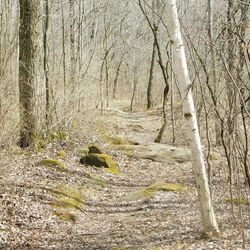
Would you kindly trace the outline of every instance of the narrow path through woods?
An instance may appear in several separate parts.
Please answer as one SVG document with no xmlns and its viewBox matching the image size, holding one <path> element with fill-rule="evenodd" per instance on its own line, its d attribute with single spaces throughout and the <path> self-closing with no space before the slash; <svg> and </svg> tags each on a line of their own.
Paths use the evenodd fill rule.
<svg viewBox="0 0 250 250">
<path fill-rule="evenodd" d="M 83 143 L 78 141 L 65 143 L 62 147 L 68 156 L 57 153 L 62 149 L 56 144 L 51 144 L 43 153 L 17 154 L 10 159 L 4 155 L 2 164 L 9 167 L 7 172 L 0 178 L 1 200 L 0 212 L 1 216 L 0 246 L 6 249 L 99 249 L 225 249 L 234 249 L 225 238 L 222 242 L 199 240 L 200 219 L 189 149 L 152 143 L 161 124 L 161 117 L 156 111 L 138 112 L 127 112 L 124 103 L 115 103 L 115 108 L 108 109 L 98 120 L 99 125 L 94 128 L 95 134 Z M 103 169 L 79 164 L 80 148 L 96 142 L 103 151 L 110 154 L 119 167 L 119 173 L 115 175 L 108 173 Z M 64 165 L 64 169 L 54 165 L 44 166 L 40 161 L 45 158 L 58 158 Z M 222 209 L 216 212 L 224 217 Z M 177 191 L 168 191 L 172 189 Z"/>
</svg>

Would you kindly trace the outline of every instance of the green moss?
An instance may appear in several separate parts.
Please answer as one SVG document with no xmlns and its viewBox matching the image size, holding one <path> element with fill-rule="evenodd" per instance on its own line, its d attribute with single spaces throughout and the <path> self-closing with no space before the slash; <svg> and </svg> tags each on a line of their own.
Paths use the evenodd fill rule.
<svg viewBox="0 0 250 250">
<path fill-rule="evenodd" d="M 168 191 L 175 192 L 182 192 L 184 189 L 183 185 L 170 183 L 158 182 L 160 183 L 156 183 L 146 188 L 140 190 L 127 196 L 127 200 L 131 200 L 146 199 L 153 198 L 157 192 L 161 191 L 168 192 Z"/>
<path fill-rule="evenodd" d="M 60 160 L 50 159 L 44 159 L 39 162 L 38 163 L 39 165 L 43 165 L 54 169 L 60 172 L 61 171 L 66 171 L 67 169 L 63 162 L 59 161 Z"/>
<path fill-rule="evenodd" d="M 79 128 L 79 123 L 75 120 L 73 120 L 71 126 L 73 126 L 71 127 L 75 129 Z"/>
<path fill-rule="evenodd" d="M 91 154 L 102 154 L 102 151 L 95 145 L 89 145 L 88 148 L 88 153 Z"/>
<path fill-rule="evenodd" d="M 0 226 L 0 234 L 2 231 L 2 233 L 10 231 L 10 229 L 9 228 L 4 226 Z"/>
<path fill-rule="evenodd" d="M 79 188 L 66 185 L 61 185 L 52 190 L 52 191 L 54 195 L 57 199 L 53 203 L 54 206 L 57 207 L 61 208 L 65 208 L 69 209 L 70 208 L 78 210 L 81 210 L 81 207 L 83 203 L 83 197 L 81 192 Z"/>
<path fill-rule="evenodd" d="M 76 151 L 79 156 L 81 156 L 87 154 L 88 154 L 89 150 L 88 148 L 78 148 L 80 149 L 76 149 L 78 150 Z"/>
<path fill-rule="evenodd" d="M 88 174 L 87 177 L 95 182 L 95 184 L 101 187 L 105 187 L 106 183 L 105 185 L 105 181 L 104 181 L 100 178 L 97 176 L 91 175 L 93 174 Z"/>
<path fill-rule="evenodd" d="M 61 158 L 66 158 L 67 157 L 67 153 L 63 150 L 61 150 L 57 152 L 56 155 Z"/>
<path fill-rule="evenodd" d="M 250 200 L 243 198 L 235 198 L 233 199 L 229 198 L 225 198 L 224 201 L 228 203 L 232 203 L 238 205 L 250 205 Z"/>
<path fill-rule="evenodd" d="M 33 136 L 33 144 L 35 151 L 39 152 L 43 152 L 43 151 L 46 147 L 49 142 L 47 138 L 43 135 L 38 133 L 34 135 Z"/>
<path fill-rule="evenodd" d="M 76 222 L 77 217 L 73 213 L 66 211 L 64 211 L 56 210 L 52 212 L 60 219 L 66 221 Z"/>
<path fill-rule="evenodd" d="M 68 137 L 68 133 L 67 133 L 64 131 L 59 131 L 51 133 L 48 135 L 49 142 L 50 141 L 59 141 L 66 140 Z"/>
<path fill-rule="evenodd" d="M 103 134 L 101 137 L 102 140 L 107 143 L 117 145 L 131 144 L 131 142 L 129 140 L 122 138 L 114 136 L 110 136 L 110 135 Z"/>
<path fill-rule="evenodd" d="M 74 186 L 70 186 L 66 184 L 63 184 L 58 186 L 53 189 L 46 189 L 49 191 L 53 194 L 54 198 L 54 200 L 50 204 L 54 207 L 52 208 L 56 208 L 53 212 L 59 219 L 67 221 L 75 222 L 77 218 L 75 214 L 73 213 L 76 211 L 82 211 L 81 207 L 84 201 L 83 202 L 82 188 Z"/>
<path fill-rule="evenodd" d="M 85 164 L 92 166 L 101 167 L 102 169 L 102 167 L 109 173 L 113 174 L 117 174 L 119 171 L 115 163 L 112 159 L 112 157 L 106 154 L 90 154 L 85 156 L 80 159 L 80 163 Z"/>
</svg>

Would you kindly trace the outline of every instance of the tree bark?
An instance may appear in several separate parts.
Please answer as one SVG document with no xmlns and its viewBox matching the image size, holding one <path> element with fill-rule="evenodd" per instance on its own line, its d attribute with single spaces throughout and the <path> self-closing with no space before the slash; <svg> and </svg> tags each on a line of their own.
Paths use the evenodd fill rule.
<svg viewBox="0 0 250 250">
<path fill-rule="evenodd" d="M 124 53 L 121 58 L 120 60 L 117 68 L 115 77 L 113 87 L 113 99 L 117 98 L 116 97 L 117 87 L 118 79 L 120 71 L 121 66 L 123 62 L 124 56 L 127 54 L 125 53 Z"/>
<path fill-rule="evenodd" d="M 20 139 L 19 141 L 20 147 L 24 148 L 29 146 L 33 143 L 36 127 L 36 123 L 34 107 L 34 97 L 35 75 L 35 66 L 36 46 L 37 34 L 36 29 L 38 21 L 39 5 L 39 0 L 19 0 L 20 12 L 19 40 L 19 96 L 20 118 Z"/>
<path fill-rule="evenodd" d="M 216 102 L 214 107 L 216 110 L 217 106 L 217 91 L 219 83 L 217 79 L 216 60 L 216 56 L 214 46 L 214 38 L 213 11 L 213 1 L 215 0 L 208 0 L 208 32 L 210 49 L 211 57 L 212 74 L 213 88 L 214 93 Z M 221 145 L 220 130 L 220 126 L 216 116 L 216 111 L 215 113 L 215 125 L 214 123 L 215 129 L 215 135 L 216 143 L 215 141 L 216 146 L 220 146 Z"/>
<path fill-rule="evenodd" d="M 49 129 L 49 126 L 51 122 L 50 115 L 50 97 L 49 80 L 49 76 L 48 57 L 48 37 L 49 19 L 49 0 L 45 0 L 44 5 L 44 15 L 45 13 L 44 22 L 43 41 L 43 48 L 44 52 L 43 59 L 43 66 L 45 78 L 46 98 L 45 96 L 46 102 L 46 113 L 45 115 L 47 130 Z"/>
<path fill-rule="evenodd" d="M 69 13 L 70 19 L 70 61 L 71 59 L 70 66 L 70 75 L 72 88 L 74 91 L 75 83 L 76 62 L 75 47 L 75 12 L 74 1 L 72 0 L 70 0 L 70 15 Z"/>
<path fill-rule="evenodd" d="M 191 89 L 191 84 L 188 70 L 186 57 L 181 33 L 176 4 L 176 0 L 169 0 L 170 6 L 170 13 L 171 23 L 173 30 L 173 41 L 175 46 L 174 57 L 174 67 L 179 84 L 183 101 L 183 107 L 185 122 L 186 122 L 187 134 L 191 148 L 193 156 L 193 167 L 195 175 L 202 218 L 204 233 L 218 233 L 219 231 L 215 217 L 212 204 L 204 160 L 198 128 L 196 115 Z"/>
<path fill-rule="evenodd" d="M 152 106 L 152 91 L 153 77 L 155 61 L 156 49 L 156 42 L 154 37 L 154 39 L 152 53 L 151 63 L 150 68 L 148 84 L 147 91 L 147 109 L 150 109 Z"/>
<path fill-rule="evenodd" d="M 64 93 L 63 100 L 64 105 L 65 105 L 66 99 L 66 86 L 67 88 L 66 79 L 66 54 L 65 37 L 65 26 L 64 13 L 64 9 L 63 0 L 61 0 L 61 14 L 62 30 L 62 48 L 63 64 L 63 89 Z"/>
</svg>

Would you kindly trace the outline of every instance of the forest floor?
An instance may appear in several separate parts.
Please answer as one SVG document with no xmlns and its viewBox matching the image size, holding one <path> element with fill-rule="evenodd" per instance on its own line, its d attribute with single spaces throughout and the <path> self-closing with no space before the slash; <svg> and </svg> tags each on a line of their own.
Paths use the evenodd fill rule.
<svg viewBox="0 0 250 250">
<path fill-rule="evenodd" d="M 153 250 L 162 249 L 221 249 L 230 250 L 243 249 L 242 238 L 242 223 L 244 223 L 244 233 L 246 249 L 250 249 L 250 230 L 249 219 L 250 209 L 249 204 L 233 205 L 236 220 L 232 215 L 232 204 L 224 201 L 230 197 L 225 168 L 226 169 L 225 159 L 219 148 L 211 153 L 212 180 L 211 184 L 216 215 L 221 232 L 221 236 L 210 239 L 204 239 L 201 235 L 202 228 L 190 154 L 185 141 L 182 128 L 184 123 L 181 119 L 177 120 L 176 143 L 171 145 L 171 130 L 169 126 L 165 136 L 167 144 L 157 144 L 153 142 L 161 125 L 161 115 L 158 109 L 145 112 L 128 112 L 126 101 L 114 104 L 101 115 L 94 112 L 88 113 L 88 119 L 84 119 L 80 122 L 75 122 L 73 136 L 62 141 L 52 141 L 43 150 L 25 151 L 15 148 L 1 152 L 0 199 L 0 249 L 108 249 L 112 250 L 135 249 L 149 249 Z M 80 157 L 90 144 L 95 144 L 104 152 L 112 156 L 118 167 L 119 173 L 114 174 L 107 172 L 105 168 L 100 168 L 79 164 Z M 172 187 L 176 187 L 176 191 L 169 191 L 166 187 L 167 182 Z M 44 159 L 58 160 L 46 165 Z M 237 217 L 240 212 L 243 222 Z"/>
</svg>

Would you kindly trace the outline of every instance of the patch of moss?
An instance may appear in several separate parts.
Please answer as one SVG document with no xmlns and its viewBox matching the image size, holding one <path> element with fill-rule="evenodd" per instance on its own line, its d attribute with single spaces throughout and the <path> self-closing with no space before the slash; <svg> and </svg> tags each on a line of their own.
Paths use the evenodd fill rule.
<svg viewBox="0 0 250 250">
<path fill-rule="evenodd" d="M 71 126 L 73 126 L 71 127 L 75 129 L 79 128 L 79 123 L 75 120 L 73 120 Z"/>
<path fill-rule="evenodd" d="M 232 203 L 238 205 L 250 205 L 250 200 L 243 198 L 232 198 L 234 199 L 229 198 L 225 198 L 224 201 L 228 203 Z"/>
<path fill-rule="evenodd" d="M 77 217 L 73 213 L 66 211 L 64 211 L 56 210 L 52 212 L 60 219 L 66 221 L 76 222 Z"/>
<path fill-rule="evenodd" d="M 146 188 L 140 190 L 127 196 L 127 200 L 131 200 L 146 199 L 153 198 L 157 192 L 161 191 L 168 192 L 168 191 L 173 192 L 181 192 L 184 190 L 184 186 L 183 186 L 179 184 L 167 183 L 163 182 L 159 182 L 159 183 L 152 184 L 152 185 Z"/>
<path fill-rule="evenodd" d="M 34 151 L 31 149 L 26 149 L 16 148 L 14 149 L 13 150 L 13 154 L 18 156 L 31 157 L 33 155 Z"/>
<path fill-rule="evenodd" d="M 39 162 L 38 163 L 39 165 L 43 165 L 54 169 L 60 172 L 60 171 L 62 172 L 67 170 L 67 169 L 63 162 L 59 161 L 60 160 L 50 159 L 44 159 Z"/>
<path fill-rule="evenodd" d="M 88 148 L 80 148 L 76 150 L 76 153 L 80 156 L 87 154 L 88 154 L 89 150 Z"/>
<path fill-rule="evenodd" d="M 0 226 L 0 233 L 3 232 L 1 233 L 6 232 L 10 231 L 10 229 L 9 228 L 4 226 Z"/>
<path fill-rule="evenodd" d="M 100 178 L 97 176 L 91 175 L 93 174 L 88 174 L 87 177 L 95 182 L 95 184 L 101 187 L 105 187 L 106 183 L 105 185 L 105 181 L 104 181 Z"/>
<path fill-rule="evenodd" d="M 63 150 L 61 150 L 57 152 L 56 155 L 61 158 L 66 158 L 67 157 L 67 153 Z"/>
<path fill-rule="evenodd" d="M 55 195 L 57 199 L 53 204 L 56 207 L 69 209 L 70 208 L 74 209 L 79 210 L 81 211 L 81 207 L 83 203 L 83 199 L 81 191 L 80 192 L 79 188 L 66 185 L 61 185 L 52 190 L 53 194 Z"/>
<path fill-rule="evenodd" d="M 49 140 L 52 141 L 62 141 L 67 139 L 68 137 L 68 133 L 64 131 L 57 131 L 59 132 L 54 132 L 49 134 L 48 137 Z"/>
<path fill-rule="evenodd" d="M 119 171 L 116 165 L 111 156 L 110 156 L 106 154 L 90 154 L 85 156 L 80 159 L 80 163 L 85 164 L 92 166 L 101 167 L 105 168 L 105 170 L 109 173 L 113 174 L 117 174 Z"/>
<path fill-rule="evenodd" d="M 129 140 L 115 136 L 111 136 L 109 135 L 103 134 L 101 137 L 102 140 L 107 143 L 115 145 L 118 145 L 131 144 L 131 142 Z"/>
<path fill-rule="evenodd" d="M 89 145 L 88 148 L 88 153 L 91 154 L 102 154 L 102 151 L 95 145 Z"/>
<path fill-rule="evenodd" d="M 34 134 L 32 137 L 34 145 L 33 144 L 35 151 L 39 152 L 43 152 L 43 151 L 46 147 L 49 142 L 47 138 L 41 134 L 37 133 L 38 134 Z"/>
</svg>

